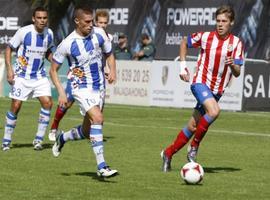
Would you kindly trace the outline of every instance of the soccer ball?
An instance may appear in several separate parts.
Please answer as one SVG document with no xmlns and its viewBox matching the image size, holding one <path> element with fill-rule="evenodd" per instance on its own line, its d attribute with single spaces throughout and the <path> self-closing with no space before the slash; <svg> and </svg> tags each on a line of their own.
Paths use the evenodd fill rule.
<svg viewBox="0 0 270 200">
<path fill-rule="evenodd" d="M 182 168 L 180 172 L 182 179 L 188 184 L 197 184 L 201 182 L 203 178 L 204 172 L 204 171 L 201 165 L 197 163 L 193 162 L 188 162 L 190 163 L 186 163 Z"/>
</svg>

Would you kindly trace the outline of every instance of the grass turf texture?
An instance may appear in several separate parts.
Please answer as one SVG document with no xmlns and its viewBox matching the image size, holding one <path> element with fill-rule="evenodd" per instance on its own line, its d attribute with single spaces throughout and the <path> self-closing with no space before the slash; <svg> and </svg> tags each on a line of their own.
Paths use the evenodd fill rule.
<svg viewBox="0 0 270 200">
<path fill-rule="evenodd" d="M 106 105 L 104 113 L 105 117 L 104 131 L 105 147 L 105 158 L 110 167 L 118 169 L 121 175 L 108 179 L 101 179 L 96 176 L 96 162 L 91 148 L 86 140 L 67 143 L 64 148 L 59 158 L 53 158 L 51 151 L 52 143 L 48 141 L 47 134 L 45 140 L 45 149 L 41 151 L 34 151 L 32 144 L 37 125 L 37 119 L 39 111 L 39 103 L 35 101 L 29 101 L 24 103 L 18 118 L 17 125 L 13 138 L 13 148 L 8 152 L 0 151 L 0 199 L 15 200 L 51 199 L 55 200 L 92 199 L 98 200 L 109 199 L 156 199 L 183 199 L 187 200 L 202 199 L 208 200 L 243 199 L 269 199 L 270 193 L 269 187 L 270 179 L 270 152 L 269 148 L 270 142 L 270 114 L 253 112 L 222 112 L 219 118 L 210 128 L 201 146 L 198 156 L 198 162 L 204 167 L 205 173 L 203 182 L 199 185 L 186 185 L 180 178 L 180 169 L 186 162 L 186 146 L 174 156 L 172 163 L 172 172 L 168 173 L 161 172 L 161 164 L 160 151 L 174 140 L 180 128 L 184 126 L 191 114 L 191 109 L 185 109 L 144 107 L 112 105 Z M 82 122 L 82 118 L 79 113 L 78 106 L 74 105 L 64 118 L 60 126 L 64 131 Z M 11 104 L 8 98 L 0 98 L 1 137 L 3 137 L 5 114 Z M 55 115 L 55 105 L 51 116 Z"/>
</svg>

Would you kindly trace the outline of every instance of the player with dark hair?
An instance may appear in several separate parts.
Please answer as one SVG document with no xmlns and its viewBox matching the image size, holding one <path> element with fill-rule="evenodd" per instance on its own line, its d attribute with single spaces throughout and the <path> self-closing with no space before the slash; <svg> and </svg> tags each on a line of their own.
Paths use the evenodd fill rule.
<svg viewBox="0 0 270 200">
<path fill-rule="evenodd" d="M 71 93 L 71 85 L 70 81 L 67 81 L 67 85 L 65 89 L 66 94 L 67 94 L 68 101 L 65 106 L 60 106 L 58 105 L 56 110 L 54 118 L 49 135 L 49 140 L 54 141 L 55 141 L 55 136 L 59 126 L 59 124 L 62 119 L 66 113 L 68 109 L 72 106 L 75 100 L 74 99 L 72 94 Z M 109 19 L 109 13 L 105 10 L 97 10 L 95 16 L 95 25 L 98 27 L 103 28 L 106 32 L 106 29 L 108 25 Z M 112 42 L 112 35 L 107 33 L 107 35 Z M 107 72 L 109 69 L 106 67 L 103 69 Z M 105 66 L 106 62 L 105 59 L 104 59 L 103 63 Z M 75 12 L 74 16 L 78 15 Z M 105 73 L 105 77 L 107 74 L 108 73 Z"/>
<path fill-rule="evenodd" d="M 186 57 L 188 48 L 200 48 L 200 51 L 197 64 L 197 69 L 191 85 L 191 90 L 197 102 L 192 115 L 186 127 L 181 130 L 174 142 L 161 152 L 161 156 L 163 160 L 162 171 L 167 172 L 171 169 L 171 160 L 173 155 L 181 149 L 184 145 L 188 143 L 189 139 L 194 135 L 193 139 L 188 149 L 187 160 L 195 162 L 199 146 L 209 127 L 218 117 L 220 112 L 220 108 L 218 102 L 222 95 L 232 76 L 238 77 L 240 74 L 240 68 L 243 63 L 243 45 L 239 38 L 230 33 L 231 28 L 234 23 L 234 12 L 232 8 L 228 6 L 221 6 L 216 12 L 216 30 L 211 32 L 202 32 L 194 33 L 183 39 L 180 45 L 180 79 L 189 83 L 190 75 L 186 67 Z"/>
<path fill-rule="evenodd" d="M 75 30 L 61 42 L 53 56 L 53 61 L 51 66 L 50 73 L 53 82 L 56 87 L 59 94 L 58 101 L 60 106 L 64 106 L 67 102 L 67 97 L 59 79 L 57 72 L 66 57 L 69 61 L 70 78 L 71 86 L 71 91 L 74 98 L 78 103 L 81 109 L 81 113 L 84 117 L 82 124 L 77 126 L 66 132 L 58 131 L 56 137 L 56 141 L 52 148 L 52 152 L 55 157 L 59 156 L 64 145 L 68 141 L 81 140 L 86 138 L 89 139 L 97 161 L 97 175 L 104 177 L 109 177 L 117 174 L 117 170 L 111 170 L 105 161 L 103 150 L 103 138 L 102 127 L 104 119 L 103 118 L 102 108 L 104 103 L 105 93 L 105 77 L 103 67 L 103 54 L 105 54 L 107 58 L 107 62 L 110 68 L 110 72 L 106 77 L 109 83 L 113 83 L 116 79 L 115 59 L 112 53 L 112 44 L 104 30 L 98 27 L 93 27 L 93 15 L 92 10 L 84 7 L 79 7 L 75 9 Z"/>
<path fill-rule="evenodd" d="M 38 124 L 38 128 L 33 144 L 35 150 L 42 150 L 42 144 L 50 118 L 50 111 L 52 106 L 51 91 L 51 87 L 45 71 L 44 62 L 45 58 L 51 61 L 51 54 L 54 48 L 53 35 L 51 29 L 47 28 L 48 16 L 47 10 L 42 7 L 38 7 L 33 12 L 32 18 L 33 24 L 25 26 L 19 29 L 11 39 L 6 50 L 5 58 L 7 73 L 7 81 L 12 87 L 9 96 L 12 100 L 10 109 L 6 115 L 6 119 L 5 130 L 3 139 L 2 148 L 5 151 L 10 149 L 11 139 L 16 123 L 18 114 L 21 108 L 23 101 L 26 101 L 30 97 L 36 98 L 40 101 L 41 107 Z M 12 51 L 16 51 L 16 63 L 13 69 L 11 62 Z"/>
</svg>

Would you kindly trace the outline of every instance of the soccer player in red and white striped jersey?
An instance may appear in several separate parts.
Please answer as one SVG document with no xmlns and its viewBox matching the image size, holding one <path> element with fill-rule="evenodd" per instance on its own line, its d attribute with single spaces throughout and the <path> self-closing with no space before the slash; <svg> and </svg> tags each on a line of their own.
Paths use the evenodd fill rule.
<svg viewBox="0 0 270 200">
<path fill-rule="evenodd" d="M 230 33 L 231 28 L 234 23 L 234 10 L 230 7 L 225 5 L 216 10 L 216 30 L 211 32 L 202 32 L 194 33 L 183 39 L 180 45 L 180 79 L 189 83 L 190 75 L 185 62 L 188 49 L 193 47 L 200 48 L 197 65 L 197 69 L 192 81 L 191 90 L 197 101 L 194 111 L 186 127 L 181 130 L 174 142 L 165 149 L 161 154 L 163 160 L 162 171 L 166 172 L 170 170 L 172 156 L 186 144 L 193 135 L 194 137 L 188 149 L 188 153 L 187 157 L 189 161 L 195 162 L 200 143 L 208 129 L 208 128 L 217 118 L 220 112 L 220 108 L 218 102 L 224 91 L 232 76 L 238 77 L 240 74 L 240 67 L 243 63 L 243 45 L 239 38 Z"/>
</svg>

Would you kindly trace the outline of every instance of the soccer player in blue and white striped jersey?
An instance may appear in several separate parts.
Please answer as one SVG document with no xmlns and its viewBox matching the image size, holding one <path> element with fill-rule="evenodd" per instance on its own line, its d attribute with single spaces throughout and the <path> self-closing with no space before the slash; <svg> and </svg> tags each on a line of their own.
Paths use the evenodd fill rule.
<svg viewBox="0 0 270 200">
<path fill-rule="evenodd" d="M 51 91 L 51 87 L 44 68 L 44 58 L 51 60 L 52 52 L 54 48 L 53 33 L 47 26 L 48 18 L 48 11 L 42 7 L 39 7 L 34 10 L 32 17 L 33 24 L 20 28 L 11 39 L 6 49 L 5 59 L 7 71 L 7 80 L 12 87 L 9 97 L 12 99 L 10 111 L 7 111 L 5 129 L 2 146 L 3 150 L 10 150 L 11 137 L 15 129 L 18 114 L 22 105 L 22 102 L 27 100 L 29 97 L 38 98 L 41 104 L 41 108 L 39 116 L 38 129 L 33 144 L 35 150 L 42 150 L 42 143 L 50 117 L 50 111 L 52 106 Z M 12 67 L 11 59 L 12 55 L 12 51 L 16 51 L 16 62 L 14 67 Z"/>
<path fill-rule="evenodd" d="M 61 150 L 66 142 L 72 140 L 79 140 L 89 138 L 93 150 L 96 157 L 98 171 L 97 172 L 98 175 L 104 177 L 109 177 L 117 174 L 117 170 L 110 169 L 105 161 L 103 153 L 103 135 L 102 130 L 103 120 L 102 108 L 104 103 L 105 93 L 105 79 L 103 59 L 103 53 L 107 56 L 107 62 L 110 68 L 110 72 L 106 77 L 109 83 L 113 83 L 116 78 L 115 60 L 112 51 L 112 45 L 104 30 L 98 27 L 93 27 L 93 13 L 92 9 L 85 7 L 77 7 L 74 14 L 75 30 L 61 42 L 53 56 L 53 60 L 50 71 L 51 78 L 59 93 L 58 101 L 60 106 L 64 106 L 67 102 L 67 97 L 64 89 L 59 79 L 57 72 L 66 57 L 68 59 L 69 67 L 71 74 L 70 78 L 71 84 L 71 88 L 73 96 L 79 105 L 84 119 L 82 124 L 66 132 L 59 131 L 56 136 L 56 141 L 52 149 L 53 155 L 57 158 L 60 154 Z"/>
<path fill-rule="evenodd" d="M 51 129 L 48 135 L 50 141 L 55 141 L 55 136 L 59 126 L 59 124 L 62 119 L 67 112 L 68 110 L 73 104 L 75 100 L 73 97 L 73 95 L 71 93 L 71 85 L 69 79 L 68 81 L 65 90 L 68 100 L 68 101 L 65 106 L 66 107 L 60 106 L 58 105 L 56 110 L 55 113 L 53 121 L 51 127 Z M 107 27 L 109 22 L 109 13 L 107 10 L 103 9 L 100 9 L 96 11 L 95 16 L 95 26 L 102 28 L 103 28 L 112 43 L 113 38 L 114 37 L 110 34 L 106 32 Z M 104 60 L 103 60 L 105 75 L 106 77 L 106 75 L 109 70 L 109 69 L 106 64 L 106 56 L 104 56 Z M 94 31 L 97 29 L 93 29 Z"/>
</svg>

